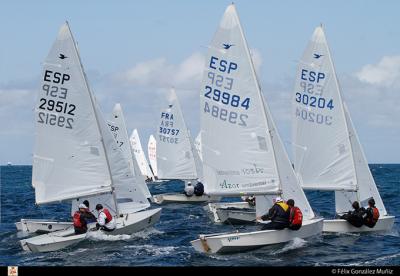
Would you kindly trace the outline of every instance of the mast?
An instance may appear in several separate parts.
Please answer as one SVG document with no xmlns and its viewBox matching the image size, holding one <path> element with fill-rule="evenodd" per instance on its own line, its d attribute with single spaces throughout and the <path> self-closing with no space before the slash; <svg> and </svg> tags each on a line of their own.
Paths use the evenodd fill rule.
<svg viewBox="0 0 400 276">
<path fill-rule="evenodd" d="M 80 56 L 72 33 L 70 29 L 68 21 L 66 21 L 66 24 L 68 28 L 70 34 L 73 41 L 74 48 L 78 58 L 79 62 L 79 67 L 84 78 L 85 82 L 85 86 L 87 89 L 89 93 L 90 100 L 93 108 L 97 126 L 101 134 L 101 129 L 99 123 L 98 115 L 95 106 L 94 100 L 90 88 L 88 84 L 87 77 L 83 68 Z M 117 200 L 115 193 L 115 190 L 113 186 L 113 178 L 111 173 L 111 169 L 109 163 L 109 159 L 108 157 L 106 148 L 104 144 L 104 140 L 102 136 L 101 138 L 101 142 L 104 151 L 107 164 L 108 172 L 110 177 L 111 183 L 111 192 L 114 200 L 116 211 L 117 216 L 119 216 L 119 210 Z"/>
<path fill-rule="evenodd" d="M 324 37 L 327 49 L 328 56 L 330 61 L 332 64 L 332 74 L 333 72 L 335 82 L 338 88 L 338 95 L 342 109 L 343 115 L 345 119 L 346 115 L 344 110 L 343 101 L 341 93 L 341 88 L 337 77 L 335 68 L 333 60 L 331 56 L 331 54 L 328 42 L 323 29 L 322 22 L 320 26 Z M 356 182 L 356 189 L 357 201 L 359 201 L 359 197 L 358 193 L 359 187 L 357 171 L 355 165 L 353 150 L 353 147 L 350 141 L 351 137 L 346 119 L 344 121 L 346 129 L 348 134 L 349 144 L 351 148 L 351 150 L 350 150 L 353 168 L 355 174 Z"/>
</svg>

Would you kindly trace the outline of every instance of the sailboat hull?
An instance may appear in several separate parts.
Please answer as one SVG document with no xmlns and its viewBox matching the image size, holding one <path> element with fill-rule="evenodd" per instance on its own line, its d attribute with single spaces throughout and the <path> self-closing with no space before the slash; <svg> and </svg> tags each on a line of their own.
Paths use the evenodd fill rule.
<svg viewBox="0 0 400 276">
<path fill-rule="evenodd" d="M 89 233 L 74 235 L 74 228 L 70 229 L 64 230 L 42 235 L 26 239 L 20 241 L 22 247 L 25 251 L 36 252 L 48 252 L 60 250 L 74 245 L 86 239 Z M 161 214 L 161 207 L 156 209 L 153 209 L 125 215 L 123 217 L 117 218 L 116 229 L 111 232 L 103 232 L 108 235 L 114 235 L 131 234 L 142 230 L 153 225 L 158 222 Z M 92 225 L 92 229 L 96 225 Z"/>
<path fill-rule="evenodd" d="M 269 245 L 283 243 L 287 242 L 296 238 L 307 238 L 321 233 L 323 225 L 323 218 L 316 218 L 305 222 L 304 222 L 302 227 L 298 231 L 294 231 L 289 229 L 277 230 L 267 230 L 244 233 L 214 234 L 216 235 L 200 235 L 200 238 L 190 242 L 195 250 L 202 253 L 227 253 L 250 250 Z"/>
<path fill-rule="evenodd" d="M 72 222 L 63 222 L 53 221 L 38 219 L 21 219 L 21 221 L 16 223 L 15 224 L 18 231 L 22 231 L 22 232 L 31 234 L 32 233 L 37 233 L 37 234 L 54 232 L 56 231 L 65 230 L 71 227 L 72 227 Z"/>
<path fill-rule="evenodd" d="M 222 198 L 220 196 L 216 196 L 206 195 L 198 196 L 192 195 L 194 196 L 189 197 L 184 194 L 180 194 L 176 193 L 177 194 L 164 194 L 154 195 L 153 198 L 154 203 L 160 204 L 177 203 L 193 204 L 207 202 L 218 201 Z"/>
<path fill-rule="evenodd" d="M 323 227 L 323 232 L 334 233 L 351 233 L 368 232 L 389 231 L 392 227 L 394 223 L 395 217 L 393 216 L 382 216 L 378 221 L 374 228 L 370 228 L 366 226 L 363 226 L 359 228 L 353 226 L 345 220 L 341 219 L 329 220 L 324 220 Z"/>
<path fill-rule="evenodd" d="M 254 223 L 256 218 L 255 207 L 251 206 L 246 202 L 231 202 L 227 203 L 226 202 L 222 203 L 210 203 L 206 206 L 204 208 L 212 221 L 218 224 L 243 224 Z"/>
</svg>

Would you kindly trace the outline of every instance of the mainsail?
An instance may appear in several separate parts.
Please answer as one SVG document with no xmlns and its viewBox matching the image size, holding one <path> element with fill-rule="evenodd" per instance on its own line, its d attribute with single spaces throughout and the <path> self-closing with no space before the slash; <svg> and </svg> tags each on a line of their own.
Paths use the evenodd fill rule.
<svg viewBox="0 0 400 276">
<path fill-rule="evenodd" d="M 157 130 L 157 163 L 158 179 L 179 179 L 183 180 L 188 179 L 197 179 L 199 176 L 196 167 L 196 163 L 194 157 L 194 147 L 192 144 L 189 132 L 186 126 L 177 97 L 173 88 L 169 96 L 168 106 L 161 111 L 160 116 L 160 124 Z"/>
<path fill-rule="evenodd" d="M 102 142 L 102 135 L 96 115 L 93 97 L 87 85 L 85 77 L 75 43 L 67 22 L 60 29 L 58 36 L 45 60 L 38 100 L 35 109 L 35 140 L 33 160 L 33 173 L 32 180 L 35 191 L 37 204 L 59 201 L 108 192 L 112 191 L 112 184 L 111 173 L 107 163 L 105 148 Z"/>
<path fill-rule="evenodd" d="M 357 186 L 356 176 L 348 130 L 337 79 L 327 43 L 322 27 L 317 26 L 298 66 L 294 92 L 292 116 L 293 117 L 294 165 L 304 188 L 324 190 L 356 190 Z"/>
</svg>

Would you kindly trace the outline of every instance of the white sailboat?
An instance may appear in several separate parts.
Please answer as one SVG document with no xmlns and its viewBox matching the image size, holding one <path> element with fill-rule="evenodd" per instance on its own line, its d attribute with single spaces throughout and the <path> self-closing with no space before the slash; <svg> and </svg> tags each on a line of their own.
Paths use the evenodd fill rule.
<svg viewBox="0 0 400 276">
<path fill-rule="evenodd" d="M 123 114 L 121 105 L 118 102 L 114 107 L 112 117 L 108 122 L 108 126 L 113 134 L 117 144 L 122 151 L 123 155 L 135 177 L 135 181 L 143 193 L 148 199 L 152 198 L 151 194 L 143 178 L 140 174 L 140 169 L 137 160 L 134 156 L 128 135 L 125 120 Z"/>
<path fill-rule="evenodd" d="M 157 153 L 156 155 L 157 149 L 156 140 L 153 135 L 150 135 L 148 142 L 148 155 L 150 168 L 154 177 L 154 181 L 157 181 L 158 179 L 157 160 Z"/>
<path fill-rule="evenodd" d="M 154 176 L 151 170 L 148 162 L 143 150 L 140 139 L 137 129 L 134 129 L 130 137 L 130 141 L 131 147 L 134 153 L 135 158 L 139 166 L 141 174 L 142 174 L 146 181 L 154 180 Z"/>
<path fill-rule="evenodd" d="M 159 220 L 161 209 L 146 210 L 150 205 L 137 183 L 134 175 L 103 118 L 95 99 L 89 88 L 76 46 L 69 26 L 66 22 L 60 29 L 58 36 L 45 61 L 42 82 L 35 112 L 35 143 L 34 150 L 32 184 L 35 189 L 36 204 L 42 204 L 86 198 L 90 200 L 97 197 L 105 197 L 104 205 L 110 208 L 116 220 L 116 229 L 108 234 L 130 234 L 152 225 Z M 89 233 L 74 235 L 74 228 L 63 230 L 22 240 L 21 244 L 24 250 L 35 252 L 45 252 L 57 250 L 73 245 L 85 239 Z"/>
<path fill-rule="evenodd" d="M 248 48 L 236 10 L 233 4 L 227 8 L 207 53 L 201 93 L 201 132 L 204 179 L 207 183 L 208 193 L 225 196 L 252 195 L 259 195 L 257 201 L 257 215 L 265 214 L 272 205 L 272 197 L 279 195 L 285 200 L 294 199 L 296 204 L 302 211 L 304 216 L 302 228 L 296 232 L 288 229 L 280 230 L 265 230 L 261 231 L 225 233 L 206 235 L 201 234 L 198 239 L 191 242 L 196 251 L 207 253 L 222 253 L 247 250 L 267 245 L 287 242 L 297 237 L 304 238 L 319 234 L 322 230 L 322 218 L 316 218 L 299 184 L 293 169 L 271 117 L 268 106 L 265 102 L 258 83 Z"/>
<path fill-rule="evenodd" d="M 171 89 L 168 101 L 168 106 L 161 111 L 160 116 L 160 124 L 158 128 L 157 141 L 157 165 L 158 179 L 163 180 L 179 180 L 196 182 L 202 178 L 202 168 L 200 159 L 191 139 L 190 133 L 186 126 L 177 96 L 173 88 Z M 161 194 L 153 196 L 154 202 L 159 204 L 168 203 L 194 203 L 218 200 L 221 198 L 207 195 L 198 196 L 194 195 L 189 197 L 182 193 L 172 193 L 168 194 Z M 204 187 L 208 184 L 203 183 Z"/>
<path fill-rule="evenodd" d="M 373 178 L 349 114 L 342 97 L 328 45 L 322 26 L 318 26 L 315 30 L 298 66 L 294 92 L 292 116 L 293 117 L 294 165 L 304 189 L 335 191 L 335 199 L 336 213 L 341 214 L 352 209 L 351 205 L 353 201 L 359 201 L 362 206 L 366 207 L 369 198 L 373 196 L 380 214 L 380 218 L 374 228 L 363 226 L 358 229 L 343 219 L 324 220 L 323 232 L 361 232 L 387 230 L 391 228 L 394 222 L 394 216 L 388 215 Z"/>
</svg>

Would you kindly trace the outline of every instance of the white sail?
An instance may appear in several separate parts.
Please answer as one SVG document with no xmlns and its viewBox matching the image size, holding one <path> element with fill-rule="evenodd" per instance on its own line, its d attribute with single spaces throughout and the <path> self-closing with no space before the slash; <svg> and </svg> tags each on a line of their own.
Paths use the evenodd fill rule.
<svg viewBox="0 0 400 276">
<path fill-rule="evenodd" d="M 326 39 L 322 28 L 317 26 L 298 66 L 292 107 L 293 129 L 293 141 L 294 163 L 295 169 L 301 179 L 303 188 L 326 190 L 338 190 L 355 191 L 357 186 L 356 176 L 349 136 L 338 83 Z"/>
<path fill-rule="evenodd" d="M 120 163 L 120 167 L 125 169 L 125 174 L 131 176 L 128 182 L 123 186 L 124 190 L 124 198 L 133 198 L 133 202 L 140 202 L 145 207 L 149 207 L 150 205 L 146 198 L 152 197 L 145 182 L 141 175 L 136 161 L 133 157 L 127 132 L 124 118 L 120 104 L 116 104 L 113 110 L 112 121 L 108 121 L 108 126 L 113 135 L 113 147 L 116 147 L 115 154 L 119 154 L 119 159 L 114 161 L 114 163 L 118 162 Z M 123 197 L 122 193 L 117 191 L 117 195 L 121 198 Z M 135 191 L 137 187 L 139 190 Z"/>
<path fill-rule="evenodd" d="M 160 124 L 157 130 L 157 170 L 159 179 L 196 179 L 199 177 L 196 170 L 196 165 L 193 154 L 193 148 L 190 140 L 190 136 L 185 123 L 178 99 L 173 89 L 172 88 L 168 102 L 168 107 L 163 109 L 160 114 Z"/>
<path fill-rule="evenodd" d="M 141 172 L 144 177 L 148 178 L 153 178 L 153 173 L 151 172 L 149 164 L 143 150 L 140 139 L 137 129 L 134 129 L 130 137 L 130 143 L 136 160 L 139 166 Z"/>
<path fill-rule="evenodd" d="M 194 145 L 196 149 L 201 160 L 202 160 L 202 155 L 201 140 L 201 132 L 199 132 L 199 133 L 196 137 L 195 142 L 194 140 Z"/>
<path fill-rule="evenodd" d="M 153 135 L 150 135 L 148 143 L 148 153 L 149 161 L 152 172 L 156 179 L 157 178 L 158 178 L 157 159 L 157 150 L 156 140 Z"/>
<path fill-rule="evenodd" d="M 207 185 L 207 193 L 212 194 L 230 195 L 247 194 L 264 194 L 268 193 L 277 194 L 281 192 L 280 183 L 274 152 L 262 100 L 261 92 L 258 85 L 250 55 L 234 5 L 229 5 L 225 12 L 206 56 L 200 99 L 202 152 L 204 181 Z"/>
<path fill-rule="evenodd" d="M 57 37 L 44 63 L 44 67 L 39 95 L 35 110 L 35 143 L 34 147 L 32 183 L 35 188 L 36 204 L 58 201 L 97 194 L 111 191 L 112 181 L 105 151 L 102 141 L 102 136 L 96 117 L 91 93 L 87 85 L 74 40 L 67 22 L 61 28 Z"/>
<path fill-rule="evenodd" d="M 352 209 L 351 203 L 356 200 L 360 202 L 361 206 L 366 207 L 368 206 L 368 199 L 372 197 L 375 199 L 376 206 L 382 216 L 388 215 L 374 180 L 374 179 L 368 166 L 367 160 L 363 151 L 346 105 L 344 103 L 344 109 L 349 130 L 349 135 L 353 153 L 358 185 L 357 192 L 350 192 L 336 191 L 335 193 L 336 213 L 342 213 Z"/>
</svg>

